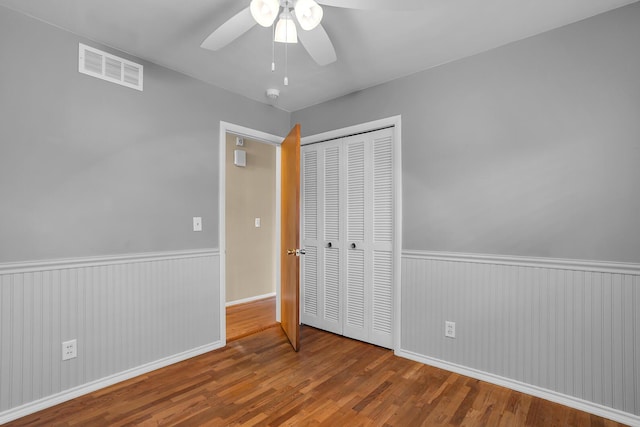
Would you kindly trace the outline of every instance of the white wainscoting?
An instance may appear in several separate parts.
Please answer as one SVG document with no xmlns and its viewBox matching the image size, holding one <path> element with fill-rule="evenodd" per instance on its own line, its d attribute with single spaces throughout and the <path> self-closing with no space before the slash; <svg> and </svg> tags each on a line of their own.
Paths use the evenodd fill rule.
<svg viewBox="0 0 640 427">
<path fill-rule="evenodd" d="M 219 255 L 217 250 L 208 249 L 21 263 L 0 264 L 0 424 L 129 378 L 223 346 L 220 334 L 220 314 Z M 77 338 L 78 357 L 62 362 L 61 342 Z"/>
<path fill-rule="evenodd" d="M 632 425 L 640 425 L 640 265 L 630 264 L 412 251 L 404 251 L 402 258 L 401 315 L 401 340 L 398 355 L 491 382 Z M 456 321 L 456 339 L 444 338 L 445 321 Z"/>
</svg>

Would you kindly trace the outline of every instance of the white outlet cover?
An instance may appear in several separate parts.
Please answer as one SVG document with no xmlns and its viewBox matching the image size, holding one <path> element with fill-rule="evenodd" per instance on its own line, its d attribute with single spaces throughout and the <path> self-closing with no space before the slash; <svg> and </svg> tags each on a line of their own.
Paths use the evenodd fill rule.
<svg viewBox="0 0 640 427">
<path fill-rule="evenodd" d="M 455 327 L 455 322 L 450 321 L 446 321 L 445 324 L 445 337 L 451 338 L 455 338 L 456 334 Z"/>
<path fill-rule="evenodd" d="M 202 218 L 200 217 L 193 217 L 193 231 L 202 231 Z"/>
<path fill-rule="evenodd" d="M 257 217 L 256 219 L 255 217 L 255 227 L 257 228 L 261 227 L 261 218 Z"/>
<path fill-rule="evenodd" d="M 77 356 L 77 341 L 75 338 L 74 340 L 66 341 L 62 343 L 62 361 L 67 360 L 78 357 Z"/>
</svg>

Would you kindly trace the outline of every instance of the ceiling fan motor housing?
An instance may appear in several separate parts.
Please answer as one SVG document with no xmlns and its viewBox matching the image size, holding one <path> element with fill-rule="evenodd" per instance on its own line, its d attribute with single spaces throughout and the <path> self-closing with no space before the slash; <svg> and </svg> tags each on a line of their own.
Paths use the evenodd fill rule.
<svg viewBox="0 0 640 427">
<path fill-rule="evenodd" d="M 266 96 L 270 99 L 275 100 L 279 97 L 280 93 L 281 92 L 277 89 L 271 88 L 272 89 L 267 89 L 266 94 Z"/>
</svg>

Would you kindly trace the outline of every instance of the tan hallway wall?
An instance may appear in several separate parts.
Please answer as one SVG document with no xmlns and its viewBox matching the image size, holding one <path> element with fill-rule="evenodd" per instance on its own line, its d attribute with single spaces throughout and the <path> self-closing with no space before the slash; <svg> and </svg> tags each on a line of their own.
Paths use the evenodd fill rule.
<svg viewBox="0 0 640 427">
<path fill-rule="evenodd" d="M 276 147 L 265 143 L 245 138 L 243 147 L 236 146 L 236 135 L 227 133 L 226 141 L 226 303 L 275 292 L 275 253 Z M 246 151 L 246 167 L 234 166 L 234 152 L 237 148 Z M 261 226 L 255 228 L 255 218 L 260 218 Z"/>
</svg>

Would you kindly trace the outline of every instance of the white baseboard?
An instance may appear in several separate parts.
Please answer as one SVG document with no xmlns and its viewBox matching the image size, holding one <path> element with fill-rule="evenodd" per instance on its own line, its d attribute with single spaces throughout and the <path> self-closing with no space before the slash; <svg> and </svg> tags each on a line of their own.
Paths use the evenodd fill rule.
<svg viewBox="0 0 640 427">
<path fill-rule="evenodd" d="M 0 413 L 0 425 L 20 418 L 98 390 L 152 371 L 162 368 L 211 351 L 224 347 L 223 341 L 216 341 L 216 342 L 199 347 L 171 356 L 152 362 L 115 374 L 87 383 L 21 406 L 10 409 Z"/>
<path fill-rule="evenodd" d="M 276 296 L 276 295 L 275 291 L 274 293 L 270 293 L 242 299 L 229 302 L 226 303 L 226 307 L 228 307 L 245 303 L 252 302 L 272 297 Z"/>
<path fill-rule="evenodd" d="M 640 426 L 640 416 L 618 410 L 539 387 L 517 381 L 507 378 L 459 365 L 405 350 L 400 349 L 395 352 L 397 356 L 401 357 L 480 380 L 514 390 L 586 412 L 612 420 L 632 426 Z"/>
</svg>

